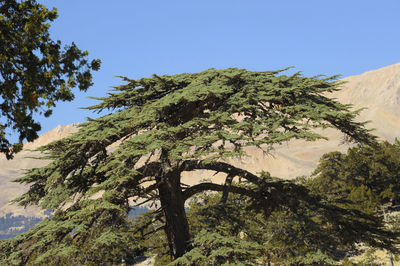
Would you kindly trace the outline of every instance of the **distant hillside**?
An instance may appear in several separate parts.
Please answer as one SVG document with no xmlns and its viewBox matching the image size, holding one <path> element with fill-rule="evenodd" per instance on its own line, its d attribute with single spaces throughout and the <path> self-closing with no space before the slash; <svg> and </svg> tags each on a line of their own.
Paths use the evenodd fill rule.
<svg viewBox="0 0 400 266">
<path fill-rule="evenodd" d="M 37 217 L 31 217 L 33 216 L 28 217 L 23 215 L 13 216 L 12 213 L 8 213 L 4 216 L 0 218 L 0 240 L 11 238 L 21 233 L 27 232 L 29 229 L 33 227 L 41 221 L 43 220 L 43 218 Z"/>
<path fill-rule="evenodd" d="M 76 125 L 69 125 L 65 126 L 59 126 L 50 131 L 43 134 L 35 141 L 24 145 L 24 150 L 16 155 L 13 160 L 6 160 L 2 154 L 0 157 L 0 185 L 1 189 L 0 200 L 0 217 L 4 217 L 7 213 L 11 213 L 15 216 L 22 215 L 28 216 L 45 217 L 42 211 L 37 208 L 29 207 L 26 209 L 13 205 L 7 203 L 25 191 L 26 187 L 19 184 L 10 182 L 10 181 L 23 174 L 25 169 L 43 166 L 49 162 L 42 160 L 37 160 L 28 157 L 39 155 L 37 153 L 29 151 L 55 140 L 60 139 L 72 133 L 77 131 Z"/>
<path fill-rule="evenodd" d="M 391 141 L 400 136 L 400 63 L 359 75 L 343 78 L 347 83 L 343 86 L 343 90 L 330 95 L 344 103 L 352 103 L 356 109 L 363 107 L 369 108 L 363 111 L 359 119 L 372 121 L 367 127 L 376 129 L 375 134 L 384 139 Z M 342 135 L 334 130 L 326 130 L 325 134 L 331 140 L 313 142 L 295 141 L 279 146 L 269 155 L 264 155 L 262 151 L 252 148 L 247 149 L 250 158 L 237 158 L 230 160 L 233 164 L 244 167 L 254 173 L 264 170 L 269 171 L 272 175 L 284 178 L 293 178 L 300 175 L 309 175 L 316 166 L 321 155 L 327 152 L 338 150 L 345 151 L 349 145 L 342 145 Z M 20 195 L 27 188 L 9 181 L 23 174 L 24 169 L 46 165 L 45 161 L 26 158 L 35 154 L 27 150 L 32 149 L 69 135 L 77 130 L 76 125 L 58 126 L 58 127 L 42 135 L 35 142 L 25 145 L 24 151 L 17 155 L 14 160 L 10 161 L 0 158 L 0 184 L 2 191 L 0 198 L 0 217 L 4 217 L 7 213 L 11 213 L 15 216 L 22 215 L 26 216 L 45 217 L 44 212 L 34 208 L 23 209 L 14 205 L 9 205 L 8 201 Z M 212 173 L 197 172 L 197 174 L 185 175 L 182 182 L 193 184 L 204 178 L 212 177 Z M 223 175 L 217 175 L 212 178 L 222 180 Z"/>
</svg>

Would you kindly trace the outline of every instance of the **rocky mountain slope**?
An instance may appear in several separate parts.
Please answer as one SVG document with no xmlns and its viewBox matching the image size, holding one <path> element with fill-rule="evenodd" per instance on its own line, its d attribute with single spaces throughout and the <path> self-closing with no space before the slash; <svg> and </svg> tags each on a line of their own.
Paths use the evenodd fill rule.
<svg viewBox="0 0 400 266">
<path fill-rule="evenodd" d="M 77 127 L 74 125 L 58 126 L 50 131 L 43 134 L 36 140 L 32 143 L 28 143 L 24 145 L 24 150 L 17 154 L 13 160 L 6 160 L 5 156 L 1 155 L 0 158 L 0 186 L 1 190 L 0 199 L 0 217 L 4 217 L 6 213 L 11 213 L 14 215 L 36 216 L 43 217 L 43 212 L 36 208 L 30 207 L 26 209 L 7 203 L 25 191 L 26 187 L 17 183 L 9 182 L 12 180 L 22 175 L 26 169 L 47 165 L 48 161 L 29 158 L 39 154 L 31 151 L 36 148 L 61 138 L 65 137 L 70 134 L 77 131 Z"/>
<path fill-rule="evenodd" d="M 359 75 L 348 77 L 343 79 L 346 83 L 341 91 L 335 93 L 330 96 L 336 98 L 341 102 L 353 104 L 355 109 L 367 107 L 360 115 L 359 120 L 372 120 L 368 127 L 376 129 L 375 134 L 381 138 L 391 141 L 400 137 L 400 63 Z M 249 157 L 232 159 L 231 162 L 237 166 L 244 167 L 254 173 L 264 170 L 269 172 L 274 176 L 285 178 L 293 178 L 300 175 L 309 175 L 316 166 L 321 155 L 327 152 L 338 150 L 345 151 L 349 146 L 345 144 L 341 144 L 343 136 L 334 130 L 327 130 L 323 133 L 329 137 L 329 141 L 319 141 L 315 142 L 295 141 L 275 147 L 271 155 L 265 155 L 262 151 L 252 148 L 247 149 Z M 43 211 L 33 208 L 23 209 L 14 205 L 9 205 L 8 201 L 23 193 L 26 187 L 9 181 L 23 174 L 24 169 L 43 166 L 48 162 L 27 157 L 34 155 L 30 150 L 77 131 L 76 125 L 58 126 L 58 127 L 40 136 L 35 142 L 26 144 L 23 151 L 16 156 L 14 160 L 8 161 L 1 156 L 0 161 L 0 186 L 2 192 L 0 196 L 0 218 L 8 213 L 15 215 L 35 216 L 39 217 L 44 216 Z M 211 173 L 198 172 L 194 174 L 185 174 L 183 183 L 194 183 L 205 177 L 211 177 Z M 223 176 L 216 175 L 214 179 L 221 181 Z"/>
</svg>

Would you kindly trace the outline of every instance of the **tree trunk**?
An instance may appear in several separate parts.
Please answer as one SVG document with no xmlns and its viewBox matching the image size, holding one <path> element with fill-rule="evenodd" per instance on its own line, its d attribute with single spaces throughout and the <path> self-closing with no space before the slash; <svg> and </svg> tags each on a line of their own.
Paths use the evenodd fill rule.
<svg viewBox="0 0 400 266">
<path fill-rule="evenodd" d="M 166 227 L 165 229 L 169 244 L 171 256 L 175 259 L 183 255 L 188 249 L 190 245 L 190 239 L 189 228 L 184 205 L 185 201 L 180 184 L 180 173 L 173 171 L 163 173 L 161 177 L 157 178 L 159 195 L 161 203 L 166 219 Z"/>
</svg>

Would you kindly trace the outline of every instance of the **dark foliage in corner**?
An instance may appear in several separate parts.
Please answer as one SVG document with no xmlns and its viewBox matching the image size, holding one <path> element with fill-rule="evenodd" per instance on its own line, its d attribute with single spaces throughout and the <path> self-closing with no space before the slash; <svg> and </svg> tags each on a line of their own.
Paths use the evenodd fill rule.
<svg viewBox="0 0 400 266">
<path fill-rule="evenodd" d="M 57 101 L 71 101 L 75 97 L 71 89 L 77 87 L 82 91 L 86 91 L 92 84 L 92 71 L 98 70 L 100 66 L 100 60 L 87 61 L 88 52 L 80 50 L 74 43 L 62 49 L 61 41 L 54 41 L 49 34 L 50 23 L 57 19 L 57 9 L 49 10 L 43 5 L 38 3 L 34 0 L 0 0 L 0 115 L 2 119 L 0 123 L 0 152 L 5 154 L 9 160 L 13 154 L 21 150 L 23 140 L 32 141 L 38 137 L 37 133 L 41 128 L 39 123 L 32 118 L 35 113 L 49 117 Z M 16 131 L 19 137 L 19 143 L 12 144 L 7 137 L 7 133 L 11 130 Z"/>
</svg>

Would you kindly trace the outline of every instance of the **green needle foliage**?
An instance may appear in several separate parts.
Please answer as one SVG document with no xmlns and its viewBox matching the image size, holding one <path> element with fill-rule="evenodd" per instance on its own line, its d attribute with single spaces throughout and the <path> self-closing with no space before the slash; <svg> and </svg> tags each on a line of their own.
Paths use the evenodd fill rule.
<svg viewBox="0 0 400 266">
<path fill-rule="evenodd" d="M 222 191 L 221 203 L 225 203 L 230 193 L 238 194 L 249 198 L 249 207 L 268 217 L 277 207 L 285 207 L 295 212 L 301 205 L 312 209 L 326 219 L 332 219 L 336 229 L 345 230 L 344 238 L 354 235 L 353 240 L 368 240 L 391 249 L 394 236 L 385 231 L 381 220 L 356 211 L 342 209 L 311 195 L 305 187 L 291 182 L 267 178 L 266 174 L 260 176 L 226 163 L 223 159 L 246 155 L 243 147 L 256 146 L 268 152 L 272 146 L 296 139 L 314 140 L 325 138 L 314 129 L 332 127 L 341 131 L 352 141 L 374 145 L 375 139 L 364 126 L 364 122 L 353 121 L 359 111 L 350 111 L 350 105 L 345 105 L 325 96 L 329 92 L 336 91 L 341 84 L 334 78 L 304 77 L 297 73 L 290 76 L 282 75 L 280 71 L 253 72 L 242 69 L 231 68 L 222 70 L 210 69 L 204 72 L 159 76 L 134 80 L 123 78 L 126 84 L 116 87 L 114 92 L 103 98 L 95 98 L 101 101 L 98 105 L 88 108 L 95 111 L 112 110 L 109 114 L 82 124 L 76 134 L 40 148 L 52 162 L 44 167 L 28 171 L 25 176 L 18 178 L 16 182 L 30 184 L 30 189 L 15 201 L 23 205 L 38 205 L 44 208 L 56 210 L 54 217 L 10 243 L 4 254 L 22 263 L 29 261 L 40 262 L 74 254 L 67 235 L 84 243 L 90 240 L 93 225 L 106 228 L 104 238 L 116 240 L 121 228 L 126 225 L 125 218 L 132 205 L 140 205 L 145 202 L 152 203 L 157 209 L 154 213 L 154 219 L 163 222 L 171 258 L 181 257 L 193 247 L 184 203 L 193 196 L 204 191 Z M 181 176 L 184 171 L 210 170 L 227 174 L 225 185 L 207 182 L 189 186 L 181 184 Z M 239 177 L 252 187 L 243 187 L 232 184 L 233 177 Z M 42 255 L 38 257 L 30 256 L 35 252 Z"/>
<path fill-rule="evenodd" d="M 317 168 L 313 173 L 314 178 L 309 181 L 309 185 L 312 190 L 319 191 L 337 200 L 343 201 L 343 206 L 350 205 L 365 211 L 374 212 L 381 211 L 381 206 L 400 205 L 400 142 L 397 139 L 392 145 L 386 141 L 372 147 L 363 145 L 348 149 L 347 154 L 338 152 L 334 152 L 323 155 Z"/>
<path fill-rule="evenodd" d="M 263 214 L 249 208 L 248 199 L 242 196 L 230 196 L 226 205 L 219 204 L 220 194 L 203 196 L 192 203 L 188 215 L 191 222 L 195 237 L 193 244 L 195 248 L 180 258 L 174 261 L 172 265 L 266 265 L 273 263 L 279 265 L 325 265 L 333 264 L 338 258 L 337 251 L 344 242 L 337 241 L 336 232 L 328 227 L 326 222 L 318 219 L 318 214 L 306 208 L 298 209 L 298 211 L 307 213 L 295 213 L 286 207 L 277 208 L 267 219 Z"/>
<path fill-rule="evenodd" d="M 37 132 L 41 129 L 40 124 L 33 120 L 33 115 L 37 113 L 46 117 L 51 115 L 52 109 L 57 101 L 71 101 L 74 97 L 71 89 L 76 87 L 85 92 L 92 84 L 92 70 L 98 70 L 100 66 L 100 60 L 87 61 L 88 52 L 80 50 L 74 43 L 62 49 L 61 42 L 52 40 L 49 33 L 50 23 L 57 19 L 57 9 L 50 10 L 33 0 L 0 0 L 0 117 L 0 153 L 5 153 L 8 159 L 12 158 L 13 153 L 20 151 L 24 140 L 31 141 L 38 137 Z M 7 133 L 10 129 L 19 133 L 19 142 L 13 145 L 7 138 Z"/>
<path fill-rule="evenodd" d="M 373 234 L 367 237 L 368 229 L 359 214 L 355 212 L 350 216 L 340 221 L 315 209 L 304 201 L 294 210 L 282 205 L 274 210 L 268 217 L 252 208 L 248 197 L 231 194 L 225 204 L 220 204 L 221 195 L 220 193 L 198 195 L 189 203 L 188 218 L 191 225 L 191 233 L 194 237 L 193 242 L 193 249 L 186 253 L 180 258 L 173 261 L 171 265 L 268 265 L 268 263 L 272 265 L 337 265 L 348 255 L 359 251 L 359 246 L 354 244 L 376 238 Z M 395 228 L 395 222 L 391 222 L 391 227 Z M 349 234 L 350 227 L 353 232 Z M 347 215 L 341 210 L 342 215 Z M 354 230 L 359 226 L 364 227 Z M 332 200 L 329 204 L 335 204 Z M 373 246 L 378 247 L 377 242 Z"/>
</svg>

